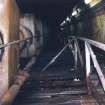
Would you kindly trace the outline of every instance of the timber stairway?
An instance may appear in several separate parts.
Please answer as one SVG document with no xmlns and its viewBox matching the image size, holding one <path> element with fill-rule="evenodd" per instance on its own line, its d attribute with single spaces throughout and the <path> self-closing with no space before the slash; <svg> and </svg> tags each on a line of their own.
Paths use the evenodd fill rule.
<svg viewBox="0 0 105 105">
<path fill-rule="evenodd" d="M 77 76 L 75 73 L 74 67 L 74 63 L 71 51 L 69 50 L 71 49 L 66 49 L 60 56 L 46 71 L 42 72 L 41 71 L 44 66 L 59 52 L 57 50 L 51 51 L 43 51 L 41 55 L 39 57 L 36 63 L 37 64 L 34 64 L 32 69 L 30 78 L 29 79 L 21 89 L 19 93 L 14 101 L 13 105 L 98 105 L 96 101 L 93 97 L 94 96 L 88 96 L 87 93 L 87 88 L 85 79 L 82 79 L 85 77 L 81 77 L 82 75 L 81 73 L 77 73 L 81 75 L 78 76 L 80 79 L 79 80 L 75 80 L 75 79 Z"/>
</svg>

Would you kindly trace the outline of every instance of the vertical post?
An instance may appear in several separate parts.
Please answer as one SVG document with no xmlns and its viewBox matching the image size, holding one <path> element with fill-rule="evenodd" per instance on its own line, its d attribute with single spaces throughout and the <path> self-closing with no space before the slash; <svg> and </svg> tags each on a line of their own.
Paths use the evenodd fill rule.
<svg viewBox="0 0 105 105">
<path fill-rule="evenodd" d="M 77 62 L 78 64 L 77 59 L 78 61 L 77 49 L 76 41 L 74 39 L 74 55 L 75 65 L 75 69 L 77 72 L 77 64 L 78 66 Z"/>
<path fill-rule="evenodd" d="M 18 40 L 19 38 L 19 10 L 17 5 L 15 1 L 16 0 L 0 0 L 0 32 L 2 33 L 4 41 L 5 44 L 15 40 Z M 0 62 L 0 97 L 4 94 L 5 90 L 7 90 L 10 84 L 11 83 L 12 83 L 16 73 L 16 70 L 18 62 L 19 49 L 18 45 L 14 45 L 16 46 L 6 47 L 4 52 L 3 55 L 2 60 Z"/>
<path fill-rule="evenodd" d="M 91 72 L 90 67 L 91 66 L 90 63 L 90 54 L 89 50 L 87 46 L 87 42 L 85 42 L 85 53 L 86 65 L 86 78 L 87 82 L 88 94 L 90 94 L 90 86 L 89 88 L 90 75 Z"/>
<path fill-rule="evenodd" d="M 84 66 L 83 60 L 82 53 L 81 55 L 80 47 L 79 47 L 77 39 L 76 38 L 76 42 L 75 40 L 77 47 L 77 51 L 79 58 L 82 69 L 83 69 L 83 64 Z"/>
<path fill-rule="evenodd" d="M 73 41 L 73 43 L 69 42 L 70 43 L 69 48 L 71 48 L 73 54 L 74 62 L 75 73 L 75 77 L 77 80 L 77 74 L 78 76 L 77 72 L 78 73 L 77 71 L 78 67 L 77 69 L 78 63 L 78 50 L 76 42 L 76 41 L 75 37 L 72 41 Z"/>
<path fill-rule="evenodd" d="M 105 92 L 105 78 L 100 66 L 97 60 L 96 56 L 93 51 L 90 45 L 87 43 L 87 46 L 89 50 L 93 63 L 97 73 L 101 82 L 102 86 Z"/>
</svg>

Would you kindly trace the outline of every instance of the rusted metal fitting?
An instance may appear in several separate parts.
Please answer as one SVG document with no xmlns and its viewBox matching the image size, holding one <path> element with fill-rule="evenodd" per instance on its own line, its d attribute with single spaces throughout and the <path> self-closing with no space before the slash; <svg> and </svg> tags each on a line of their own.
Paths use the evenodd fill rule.
<svg viewBox="0 0 105 105">
<path fill-rule="evenodd" d="M 20 75 L 28 77 L 29 76 L 28 72 L 24 70 L 25 71 L 20 71 L 19 70 L 18 75 Z M 28 70 L 28 69 L 27 68 L 27 70 Z"/>
<path fill-rule="evenodd" d="M 20 71 L 16 77 L 16 80 L 15 80 L 13 85 L 8 89 L 10 90 L 7 90 L 7 91 L 1 99 L 0 101 L 0 105 L 10 105 L 13 101 L 20 89 L 24 82 L 28 79 L 29 75 L 27 71 Z"/>
<path fill-rule="evenodd" d="M 28 79 L 29 77 L 29 73 L 25 71 L 20 71 L 16 77 L 15 84 L 17 84 L 22 85 L 24 81 Z"/>
</svg>

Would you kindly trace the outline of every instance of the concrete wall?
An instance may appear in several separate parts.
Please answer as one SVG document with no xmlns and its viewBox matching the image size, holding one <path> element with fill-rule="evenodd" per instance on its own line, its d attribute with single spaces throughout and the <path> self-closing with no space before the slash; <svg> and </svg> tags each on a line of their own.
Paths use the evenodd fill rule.
<svg viewBox="0 0 105 105">
<path fill-rule="evenodd" d="M 81 19 L 76 18 L 78 19 L 77 26 L 78 27 L 77 30 L 74 31 L 77 31 L 78 35 L 81 36 L 90 38 L 94 40 L 100 41 L 104 43 L 105 43 L 105 11 L 104 7 L 100 4 L 101 5 L 97 5 L 99 6 L 95 8 L 92 8 L 89 10 L 85 12 L 79 17 Z"/>
<path fill-rule="evenodd" d="M 19 36 L 18 32 L 19 28 L 19 11 L 17 6 L 14 0 L 0 0 L 0 32 L 2 33 L 4 41 L 5 44 L 11 41 L 17 40 L 19 37 L 17 36 Z M 18 53 L 19 51 L 17 46 L 19 45 L 14 45 L 16 46 L 6 47 L 5 49 L 2 60 L 0 62 L 0 96 L 2 95 L 9 86 L 10 82 L 11 84 L 13 80 L 15 75 L 18 62 Z"/>
<path fill-rule="evenodd" d="M 70 35 L 74 35 L 74 34 L 78 36 L 86 37 L 90 38 L 94 40 L 100 41 L 104 43 L 105 43 L 105 7 L 103 3 L 101 3 L 97 4 L 95 7 L 87 8 L 89 9 L 83 8 L 81 8 L 83 12 L 80 13 L 80 16 L 76 17 L 77 16 L 73 17 L 72 16 L 72 20 L 70 24 L 71 24 L 70 27 Z"/>
<path fill-rule="evenodd" d="M 96 14 L 95 12 L 93 19 L 92 17 L 92 38 L 94 39 L 102 42 L 105 43 L 105 10 L 104 9 L 100 11 L 99 10 Z"/>
<path fill-rule="evenodd" d="M 34 22 L 35 24 L 35 19 L 34 15 L 30 14 L 22 14 L 20 18 L 20 26 L 21 28 L 21 24 L 22 25 L 28 28 L 32 33 L 32 35 L 36 37 L 35 30 L 35 26 Z M 34 55 L 36 51 L 37 45 L 36 39 L 34 37 L 33 39 L 33 43 L 30 47 L 29 49 L 29 47 L 24 49 L 24 51 L 23 52 L 19 52 L 21 53 L 21 57 L 30 57 Z M 24 36 L 25 34 L 24 38 L 30 37 L 30 33 L 28 31 L 24 31 L 24 30 L 20 28 L 21 29 L 22 32 L 23 30 Z M 21 38 L 21 33 L 20 36 Z M 30 50 L 32 51 L 29 51 Z"/>
<path fill-rule="evenodd" d="M 99 41 L 103 42 L 104 44 L 105 42 L 105 11 L 103 8 L 102 10 L 95 12 L 86 14 L 88 15 L 83 18 L 85 19 L 82 19 L 81 23 L 83 26 L 82 25 L 83 29 L 82 31 L 83 31 L 82 35 L 93 39 Z"/>
<path fill-rule="evenodd" d="M 37 52 L 38 54 L 44 45 L 44 39 L 48 37 L 45 36 L 48 36 L 48 28 L 46 24 L 41 21 L 41 19 L 36 18 L 34 14 L 22 14 L 20 20 L 20 27 L 22 25 L 28 28 L 32 33 L 34 37 L 33 39 L 33 43 L 32 43 L 31 47 L 29 47 L 23 50 L 25 51 L 21 52 L 21 57 L 23 58 L 28 57 L 32 57 L 33 55 L 37 55 Z M 29 33 L 24 31 L 22 28 L 23 34 L 24 32 L 25 37 L 29 37 L 30 36 L 26 36 L 29 35 Z M 21 34 L 20 35 L 21 37 Z"/>
</svg>

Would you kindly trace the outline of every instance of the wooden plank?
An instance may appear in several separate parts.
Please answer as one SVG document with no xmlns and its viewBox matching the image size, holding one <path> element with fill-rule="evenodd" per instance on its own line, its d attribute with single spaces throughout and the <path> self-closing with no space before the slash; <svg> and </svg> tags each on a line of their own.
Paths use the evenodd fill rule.
<svg viewBox="0 0 105 105">
<path fill-rule="evenodd" d="M 19 26 L 18 28 L 19 24 L 19 11 L 17 6 L 14 0 L 1 0 L 0 5 L 0 31 L 3 35 L 4 42 L 5 44 L 11 41 L 17 40 L 19 35 L 18 34 Z M 14 45 L 16 46 L 13 46 L 5 48 L 5 50 L 2 60 L 0 62 L 0 85 L 1 83 L 0 90 L 0 96 L 2 96 L 2 94 L 3 94 L 5 90 L 7 90 L 10 84 L 10 80 L 12 84 L 13 77 L 14 79 L 14 75 L 16 72 L 16 68 L 18 61 L 18 51 L 19 53 L 18 47 L 19 49 L 18 45 Z"/>
<path fill-rule="evenodd" d="M 8 2 L 7 1 L 8 8 L 7 8 L 9 11 L 9 15 L 8 13 L 9 17 L 9 31 L 8 36 L 9 34 L 8 41 L 10 42 L 16 40 L 20 39 L 19 38 L 19 10 L 17 5 L 15 1 L 13 0 L 7 0 Z M 12 83 L 14 79 L 15 75 L 17 71 L 16 71 L 18 63 L 20 62 L 18 62 L 19 60 L 19 48 L 18 44 L 16 45 L 14 47 L 14 45 L 9 48 L 8 57 L 9 55 L 8 63 L 9 77 L 9 83 Z"/>
</svg>

